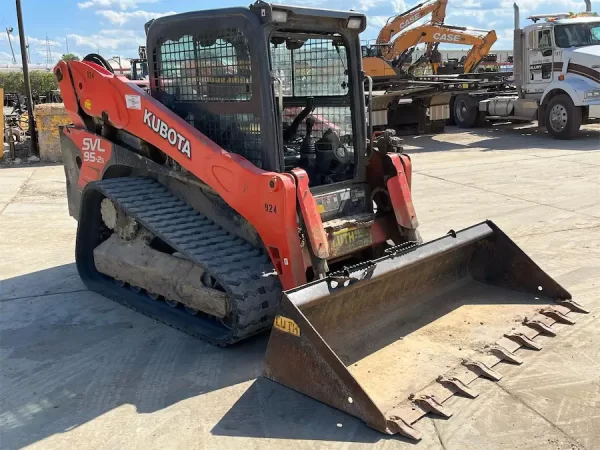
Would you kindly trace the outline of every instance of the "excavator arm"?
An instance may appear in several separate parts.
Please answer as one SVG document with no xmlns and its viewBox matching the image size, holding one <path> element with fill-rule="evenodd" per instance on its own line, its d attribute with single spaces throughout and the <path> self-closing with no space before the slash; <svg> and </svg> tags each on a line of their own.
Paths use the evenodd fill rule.
<svg viewBox="0 0 600 450">
<path fill-rule="evenodd" d="M 493 44 L 496 42 L 497 38 L 495 31 L 491 29 L 482 39 L 482 43 L 478 45 L 474 45 L 469 52 L 466 59 L 464 63 L 464 72 L 468 73 L 472 72 L 489 52 Z"/>
<path fill-rule="evenodd" d="M 433 44 L 438 43 L 442 43 L 462 45 L 472 45 L 472 49 L 469 51 L 465 65 L 465 73 L 472 71 L 489 51 L 491 47 L 495 42 L 497 38 L 494 30 L 488 32 L 483 36 L 473 34 L 471 31 L 463 27 L 456 27 L 440 25 L 430 25 L 428 24 L 411 29 L 399 35 L 389 47 L 389 59 L 397 58 L 412 48 L 421 43 Z"/>
<path fill-rule="evenodd" d="M 380 31 L 376 43 L 379 45 L 390 43 L 393 36 L 401 32 L 410 25 L 431 13 L 432 17 L 431 24 L 443 24 L 446 14 L 447 0 L 430 0 L 419 4 L 403 13 L 389 18 L 386 24 Z M 384 56 L 387 56 L 385 50 L 384 51 Z"/>
</svg>

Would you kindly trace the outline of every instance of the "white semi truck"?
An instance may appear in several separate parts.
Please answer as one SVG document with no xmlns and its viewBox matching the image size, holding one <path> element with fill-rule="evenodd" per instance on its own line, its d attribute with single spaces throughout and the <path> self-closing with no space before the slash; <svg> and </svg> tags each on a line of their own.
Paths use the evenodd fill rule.
<svg viewBox="0 0 600 450">
<path fill-rule="evenodd" d="M 553 137 L 561 139 L 571 139 L 576 135 L 581 125 L 600 118 L 600 17 L 591 11 L 591 0 L 586 0 L 586 12 L 577 14 L 569 13 L 531 16 L 532 24 L 520 29 L 519 7 L 514 3 L 514 76 L 515 94 L 498 96 L 488 92 L 475 91 L 454 96 L 451 106 L 454 120 L 459 127 L 470 128 L 486 120 L 510 120 L 527 121 L 538 120 L 540 126 L 544 126 Z"/>
</svg>

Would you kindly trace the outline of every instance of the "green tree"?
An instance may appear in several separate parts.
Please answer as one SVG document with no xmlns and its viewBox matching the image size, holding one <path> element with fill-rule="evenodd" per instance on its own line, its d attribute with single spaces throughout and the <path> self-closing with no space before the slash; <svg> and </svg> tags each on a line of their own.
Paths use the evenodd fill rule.
<svg viewBox="0 0 600 450">
<path fill-rule="evenodd" d="M 52 72 L 32 71 L 30 75 L 32 95 L 45 94 L 50 91 L 57 89 L 57 84 L 55 76 Z M 11 72 L 0 73 L 0 86 L 4 87 L 5 92 L 9 93 L 13 92 L 21 94 L 25 94 L 25 89 L 23 71 Z"/>
<path fill-rule="evenodd" d="M 69 61 L 79 61 L 80 59 L 79 57 L 71 53 L 67 53 L 69 54 L 63 54 L 61 60 L 68 62 Z"/>
<path fill-rule="evenodd" d="M 56 78 L 53 72 L 48 72 L 34 71 L 30 73 L 30 77 L 32 92 L 34 94 L 45 94 L 49 92 L 58 88 L 57 85 Z"/>
</svg>

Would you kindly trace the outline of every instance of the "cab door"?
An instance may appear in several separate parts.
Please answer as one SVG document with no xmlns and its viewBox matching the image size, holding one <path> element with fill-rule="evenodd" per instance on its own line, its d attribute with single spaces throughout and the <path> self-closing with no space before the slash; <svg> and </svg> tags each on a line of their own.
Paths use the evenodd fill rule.
<svg viewBox="0 0 600 450">
<path fill-rule="evenodd" d="M 554 55 L 554 47 L 552 28 L 551 26 L 542 26 L 528 32 L 527 41 L 527 58 L 526 65 L 527 77 L 525 81 L 526 92 L 535 93 L 543 92 L 546 86 L 553 81 Z"/>
</svg>

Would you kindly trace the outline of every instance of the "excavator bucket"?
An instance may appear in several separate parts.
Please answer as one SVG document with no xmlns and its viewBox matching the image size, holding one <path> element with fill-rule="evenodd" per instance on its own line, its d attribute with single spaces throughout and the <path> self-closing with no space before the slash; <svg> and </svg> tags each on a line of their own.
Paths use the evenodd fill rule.
<svg viewBox="0 0 600 450">
<path fill-rule="evenodd" d="M 348 268 L 327 278 L 285 292 L 274 324 L 265 359 L 265 376 L 306 395 L 360 418 L 370 426 L 387 434 L 399 433 L 414 439 L 420 439 L 420 432 L 412 425 L 428 412 L 445 417 L 453 415 L 443 403 L 454 394 L 475 398 L 478 394 L 469 384 L 479 376 L 498 381 L 502 376 L 494 366 L 501 360 L 515 364 L 521 364 L 521 355 L 513 353 L 521 346 L 539 351 L 541 345 L 533 339 L 539 334 L 555 335 L 554 322 L 573 323 L 573 311 L 586 312 L 572 300 L 569 293 L 535 264 L 515 243 L 489 220 L 422 245 L 398 246 L 383 258 Z"/>
</svg>

